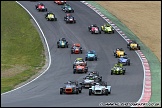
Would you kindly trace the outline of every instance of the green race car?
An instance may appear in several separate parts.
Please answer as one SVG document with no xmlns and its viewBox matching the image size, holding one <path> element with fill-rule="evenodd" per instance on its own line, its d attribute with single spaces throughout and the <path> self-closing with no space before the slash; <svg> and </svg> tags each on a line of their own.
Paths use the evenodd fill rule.
<svg viewBox="0 0 162 108">
<path fill-rule="evenodd" d="M 105 33 L 114 33 L 114 29 L 113 28 L 110 24 L 107 23 L 102 26 L 101 27 L 101 31 L 103 31 Z"/>
<path fill-rule="evenodd" d="M 115 74 L 118 75 L 122 75 L 120 74 L 124 75 L 126 71 L 127 70 L 123 68 L 123 64 L 122 63 L 118 63 L 116 64 L 115 64 L 113 68 L 111 70 L 111 75 Z"/>
</svg>

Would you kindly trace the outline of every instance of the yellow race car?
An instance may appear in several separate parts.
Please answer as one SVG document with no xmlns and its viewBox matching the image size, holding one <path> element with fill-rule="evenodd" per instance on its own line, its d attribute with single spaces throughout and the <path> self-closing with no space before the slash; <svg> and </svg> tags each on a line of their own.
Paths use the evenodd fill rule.
<svg viewBox="0 0 162 108">
<path fill-rule="evenodd" d="M 48 12 L 45 14 L 45 19 L 46 17 L 47 21 L 57 21 L 57 18 L 56 18 L 54 13 L 50 12 Z"/>
<path fill-rule="evenodd" d="M 136 41 L 132 41 L 127 44 L 127 48 L 129 48 L 131 50 L 140 50 L 140 48 L 139 44 L 136 43 Z"/>
<path fill-rule="evenodd" d="M 113 28 L 110 24 L 107 23 L 102 26 L 101 27 L 101 31 L 103 31 L 105 33 L 114 33 L 114 29 Z"/>
<path fill-rule="evenodd" d="M 116 48 L 116 50 L 114 50 L 114 55 L 117 59 L 118 58 L 122 56 L 127 55 L 123 49 L 121 48 Z"/>
</svg>

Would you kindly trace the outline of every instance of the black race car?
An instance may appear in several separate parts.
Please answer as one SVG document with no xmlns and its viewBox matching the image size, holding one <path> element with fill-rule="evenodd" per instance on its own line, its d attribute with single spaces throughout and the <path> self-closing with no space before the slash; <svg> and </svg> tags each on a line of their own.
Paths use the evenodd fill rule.
<svg viewBox="0 0 162 108">
<path fill-rule="evenodd" d="M 46 17 L 47 21 L 57 21 L 57 18 L 56 18 L 54 13 L 50 12 L 49 12 L 45 14 L 45 19 Z"/>
<path fill-rule="evenodd" d="M 70 15 L 72 14 L 68 14 L 64 17 L 64 21 L 66 21 L 66 23 L 76 23 L 76 21 L 74 17 L 75 16 Z"/>
<path fill-rule="evenodd" d="M 68 48 L 68 41 L 64 38 L 60 38 L 58 42 L 57 40 L 57 47 L 60 48 Z"/>
<path fill-rule="evenodd" d="M 39 4 L 35 5 L 35 7 L 39 12 L 42 11 L 47 11 L 47 9 L 43 3 L 37 3 Z"/>
<path fill-rule="evenodd" d="M 64 94 L 62 93 L 67 94 L 78 94 L 82 92 L 82 86 L 80 84 L 79 85 L 77 81 L 69 81 L 63 84 L 66 84 L 64 86 L 60 88 L 60 94 Z"/>
</svg>

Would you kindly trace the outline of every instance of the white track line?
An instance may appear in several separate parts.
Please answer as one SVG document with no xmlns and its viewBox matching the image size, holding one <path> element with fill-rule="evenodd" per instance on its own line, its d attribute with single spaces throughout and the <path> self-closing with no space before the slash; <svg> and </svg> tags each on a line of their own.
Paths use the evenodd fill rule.
<svg viewBox="0 0 162 108">
<path fill-rule="evenodd" d="M 32 80 L 25 84 L 17 88 L 7 92 L 0 94 L 2 95 L 12 92 L 25 86 L 37 79 L 46 72 L 49 68 L 51 64 L 51 57 L 49 47 L 45 36 L 41 28 L 36 20 L 28 10 L 22 5 L 17 1 L 15 2 L 17 3 L 22 7 L 29 13 L 27 14 L 31 14 L 30 15 L 33 19 L 37 25 L 39 29 L 42 34 L 46 44 L 48 53 L 49 60 L 48 63 L 49 61 L 48 66 L 44 72 L 43 72 L 38 76 Z"/>
<path fill-rule="evenodd" d="M 147 77 L 145 73 L 146 71 L 145 70 L 145 66 L 144 66 L 142 58 L 146 58 L 144 57 L 146 56 L 142 57 L 144 55 L 137 52 L 139 51 L 142 52 L 139 50 L 137 51 L 135 51 L 138 56 L 140 59 L 142 63 L 144 75 L 143 82 L 143 87 L 142 94 L 140 98 L 137 102 L 137 103 L 141 103 L 139 102 L 144 98 L 145 92 L 144 90 L 146 89 L 145 86 L 146 83 L 144 82 L 146 82 L 145 79 Z M 110 25 L 114 26 L 115 24 L 111 23 L 113 22 L 111 21 L 106 17 L 98 10 L 93 6 L 89 4 L 85 1 L 82 1 L 80 2 L 84 4 L 93 10 L 94 11 L 105 20 L 106 20 L 106 23 L 107 21 Z M 128 40 L 131 40 L 129 39 L 128 38 L 116 25 L 115 27 L 113 27 L 121 36 L 128 44 Z M 142 101 L 143 103 L 147 103 L 147 101 Z M 149 99 L 151 97 L 150 95 Z M 139 105 L 138 107 L 140 107 Z M 116 27 L 118 28 L 115 28 Z"/>
</svg>

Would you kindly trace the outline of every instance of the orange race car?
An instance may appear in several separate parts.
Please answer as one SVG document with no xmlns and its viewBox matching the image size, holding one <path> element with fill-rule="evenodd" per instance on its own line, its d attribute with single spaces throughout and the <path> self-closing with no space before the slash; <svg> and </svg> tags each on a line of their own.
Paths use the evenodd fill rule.
<svg viewBox="0 0 162 108">
<path fill-rule="evenodd" d="M 71 48 L 71 54 L 77 54 L 81 53 L 82 55 L 82 48 L 79 43 L 75 43 L 77 44 L 73 44 L 73 46 Z"/>
<path fill-rule="evenodd" d="M 59 5 L 63 5 L 66 4 L 66 1 L 55 1 L 53 2 Z"/>
<path fill-rule="evenodd" d="M 79 64 L 75 66 L 74 66 L 73 71 L 74 75 L 76 72 L 81 73 L 87 73 L 88 72 L 88 68 L 84 63 L 82 64 L 83 63 Z"/>
<path fill-rule="evenodd" d="M 80 84 L 79 85 L 77 81 L 69 81 L 63 84 L 66 84 L 64 86 L 60 88 L 60 94 L 78 94 L 82 92 L 82 86 Z"/>
</svg>

